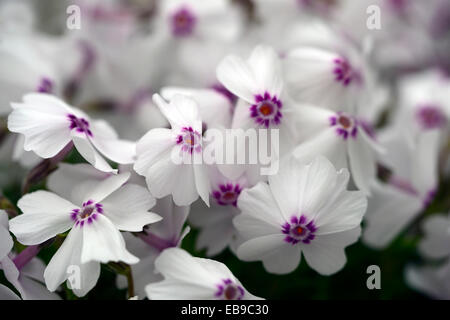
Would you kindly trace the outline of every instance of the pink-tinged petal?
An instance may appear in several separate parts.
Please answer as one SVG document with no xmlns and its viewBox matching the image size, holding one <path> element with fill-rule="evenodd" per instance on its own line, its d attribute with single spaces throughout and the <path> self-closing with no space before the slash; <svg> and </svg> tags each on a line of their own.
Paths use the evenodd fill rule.
<svg viewBox="0 0 450 320">
<path fill-rule="evenodd" d="M 357 137 L 356 139 L 350 138 L 348 143 L 350 170 L 352 174 L 352 177 L 357 187 L 366 194 L 370 196 L 370 184 L 374 181 L 376 172 L 376 168 L 375 157 L 374 151 L 365 142 L 361 137 Z M 358 130 L 358 135 L 361 130 Z"/>
<path fill-rule="evenodd" d="M 296 269 L 300 263 L 301 257 L 300 247 L 298 246 L 287 245 L 280 248 L 272 253 L 267 255 L 262 258 L 264 268 L 269 272 L 275 274 L 286 274 L 290 273 Z"/>
<path fill-rule="evenodd" d="M 95 168 L 101 171 L 115 173 L 118 171 L 113 169 L 108 163 L 95 149 L 89 140 L 85 135 L 77 135 L 75 132 L 72 137 L 75 147 L 85 160 L 92 164 Z"/>
<path fill-rule="evenodd" d="M 51 259 L 44 273 L 44 278 L 48 289 L 52 292 L 56 290 L 64 281 L 68 280 L 67 283 L 68 287 L 72 289 L 75 294 L 79 297 L 86 295 L 96 284 L 100 275 L 100 263 L 96 262 L 81 263 L 81 251 L 83 244 L 83 232 L 78 227 L 71 230 L 61 246 Z"/>
<path fill-rule="evenodd" d="M 264 45 L 260 45 L 253 50 L 248 60 L 248 63 L 255 78 L 257 83 L 257 89 L 259 93 L 265 92 L 269 92 L 273 95 L 279 97 L 283 87 L 283 82 L 281 76 L 281 67 L 279 57 L 273 48 Z"/>
<path fill-rule="evenodd" d="M 175 138 L 170 129 L 162 128 L 157 128 L 151 130 L 144 135 L 138 142 L 136 147 L 137 153 L 137 157 L 136 161 L 134 165 L 134 169 L 138 174 L 142 175 L 146 175 L 149 168 L 170 150 L 175 144 Z"/>
<path fill-rule="evenodd" d="M 147 211 L 155 205 L 156 201 L 145 188 L 134 184 L 126 184 L 124 186 L 105 198 L 102 202 L 104 213 L 119 230 L 135 232 L 142 231 L 143 227 L 146 225 L 160 221 L 162 219 L 159 215 Z"/>
<path fill-rule="evenodd" d="M 81 255 L 81 262 L 86 263 L 91 261 L 95 261 L 103 263 L 107 263 L 111 261 L 117 262 L 122 261 L 126 263 L 133 264 L 139 262 L 139 259 L 127 251 L 124 240 L 121 234 L 111 221 L 102 214 L 98 214 L 95 219 L 81 227 L 83 234 L 83 245 Z M 76 229 L 80 227 L 75 227 Z"/>
<path fill-rule="evenodd" d="M 22 244 L 29 245 L 39 244 L 55 236 L 68 230 L 73 224 L 70 214 L 73 209 L 78 208 L 74 204 L 50 192 L 44 191 L 37 191 L 26 195 L 21 198 L 18 203 L 18 207 L 22 210 L 22 214 L 10 220 L 10 230 Z"/>
<path fill-rule="evenodd" d="M 258 92 L 258 83 L 252 69 L 249 64 L 239 57 L 230 55 L 226 57 L 221 61 L 216 70 L 216 75 L 219 81 L 231 92 L 238 97 L 243 99 L 249 103 L 254 103 L 254 97 Z"/>
</svg>

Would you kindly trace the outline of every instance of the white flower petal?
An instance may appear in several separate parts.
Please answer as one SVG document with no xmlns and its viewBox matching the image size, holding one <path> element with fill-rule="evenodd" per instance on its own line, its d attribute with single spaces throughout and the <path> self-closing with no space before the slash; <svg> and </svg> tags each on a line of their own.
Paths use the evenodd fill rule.
<svg viewBox="0 0 450 320">
<path fill-rule="evenodd" d="M 29 245 L 33 245 L 42 243 L 58 234 L 65 232 L 73 225 L 70 215 L 72 210 L 78 207 L 68 201 L 61 198 L 55 194 L 45 191 L 37 191 L 26 195 L 21 198 L 18 203 L 18 207 L 22 210 L 23 214 L 16 217 L 10 220 L 10 230 L 22 244 Z"/>
<path fill-rule="evenodd" d="M 272 253 L 268 255 L 264 256 L 263 261 L 264 268 L 269 272 L 275 274 L 287 274 L 295 270 L 298 266 L 301 258 L 300 247 L 296 245 L 287 245 L 280 248 Z"/>
<path fill-rule="evenodd" d="M 159 272 L 167 279 L 176 280 L 182 282 L 187 282 L 191 285 L 196 284 L 203 287 L 210 287 L 214 288 L 216 279 L 208 273 L 205 270 L 188 252 L 178 248 L 169 248 L 162 252 L 155 262 L 155 266 L 158 272 Z"/>
<path fill-rule="evenodd" d="M 307 140 L 294 149 L 293 154 L 300 160 L 306 163 L 312 162 L 314 158 L 320 155 L 329 159 L 338 170 L 347 167 L 347 147 L 345 141 L 337 135 L 335 128 L 330 127 L 313 137 Z"/>
<path fill-rule="evenodd" d="M 8 117 L 8 129 L 13 132 L 21 133 L 25 136 L 24 149 L 27 151 L 33 151 L 42 158 L 49 158 L 54 156 L 66 146 L 71 141 L 70 128 L 70 123 L 65 115 L 58 115 L 45 113 L 31 108 L 20 107 L 14 110 Z"/>
<path fill-rule="evenodd" d="M 7 214 L 4 210 L 0 210 L 0 260 L 4 258 L 11 250 L 13 246 L 13 241 L 11 236 L 9 232 L 8 223 L 8 218 Z"/>
<path fill-rule="evenodd" d="M 281 212 L 267 183 L 260 182 L 252 188 L 243 190 L 238 199 L 238 207 L 242 213 L 265 222 L 270 225 L 281 228 L 281 224 L 284 223 L 282 212 Z"/>
<path fill-rule="evenodd" d="M 75 199 L 82 201 L 82 197 L 78 197 L 73 194 L 74 187 L 83 183 L 88 180 L 100 181 L 110 176 L 110 174 L 95 169 L 92 165 L 85 163 L 74 164 L 60 163 L 57 170 L 50 174 L 47 180 L 47 185 L 48 189 L 66 199 L 69 199 L 75 203 L 79 203 Z"/>
<path fill-rule="evenodd" d="M 240 259 L 246 261 L 251 261 L 262 260 L 266 256 L 270 255 L 279 250 L 285 246 L 289 246 L 292 245 L 284 241 L 285 235 L 281 233 L 281 228 L 280 230 L 280 234 L 274 234 L 251 239 L 245 242 L 238 247 L 237 254 Z"/>
<path fill-rule="evenodd" d="M 302 251 L 309 266 L 322 275 L 329 275 L 337 272 L 343 268 L 347 261 L 344 248 L 347 245 L 356 241 L 360 234 L 360 227 L 351 230 L 339 233 L 331 234 L 322 236 L 318 236 L 308 244 L 302 245 Z"/>
<path fill-rule="evenodd" d="M 231 55 L 226 57 L 221 61 L 216 70 L 216 74 L 219 81 L 232 93 L 250 103 L 253 103 L 255 94 L 258 94 L 258 89 L 257 80 L 250 66 L 242 59 L 236 56 Z"/>
<path fill-rule="evenodd" d="M 83 201 L 92 200 L 97 203 L 100 202 L 107 197 L 124 185 L 128 180 L 130 176 L 130 172 L 126 172 L 115 175 L 112 175 L 107 178 L 100 181 L 87 181 L 79 186 L 78 185 L 79 192 L 83 194 Z"/>
<path fill-rule="evenodd" d="M 81 262 L 86 263 L 92 261 L 97 261 L 102 263 L 106 263 L 112 261 L 116 262 L 121 261 L 131 264 L 139 263 L 139 259 L 128 252 L 125 246 L 125 242 L 121 234 L 110 220 L 101 214 L 98 214 L 96 219 L 90 224 L 86 224 L 82 227 L 83 231 L 83 245 L 81 255 Z"/>
<path fill-rule="evenodd" d="M 389 185 L 384 184 L 373 189 L 372 195 L 369 199 L 367 215 L 365 216 L 366 226 L 363 235 L 363 239 L 366 244 L 376 248 L 382 248 L 386 246 L 419 214 L 423 206 L 422 201 L 417 197 L 401 191 L 396 188 Z"/>
<path fill-rule="evenodd" d="M 78 151 L 83 157 L 86 160 L 90 163 L 96 168 L 101 171 L 108 172 L 116 173 L 118 171 L 111 167 L 108 163 L 95 149 L 89 140 L 84 134 L 84 136 L 73 133 L 72 138 L 75 146 Z"/>
<path fill-rule="evenodd" d="M 281 91 L 283 87 L 283 82 L 281 76 L 281 68 L 279 58 L 274 49 L 265 45 L 258 45 L 252 52 L 248 60 L 250 66 L 258 85 L 257 89 L 260 94 L 267 92 L 280 98 Z"/>
<path fill-rule="evenodd" d="M 171 129 L 161 128 L 157 128 L 151 130 L 144 135 L 138 142 L 136 147 L 137 153 L 137 159 L 134 165 L 134 169 L 138 174 L 142 175 L 146 175 L 149 168 L 151 166 L 159 160 L 163 156 L 165 156 L 168 150 L 175 145 L 175 138 L 172 133 Z"/>
<path fill-rule="evenodd" d="M 201 132 L 201 123 L 197 103 L 191 97 L 178 94 L 173 96 L 169 104 L 168 104 L 157 94 L 153 94 L 153 100 L 155 104 L 157 104 L 161 111 L 167 119 L 173 128 L 180 128 L 188 126 L 192 126 L 194 130 Z"/>
<path fill-rule="evenodd" d="M 130 184 L 123 185 L 124 186 L 105 198 L 102 202 L 104 213 L 119 230 L 138 232 L 142 230 L 145 225 L 157 222 L 162 219 L 159 215 L 147 211 L 154 206 L 156 202 L 155 200 L 146 189 L 138 185 Z"/>
<path fill-rule="evenodd" d="M 195 283 L 189 283 L 187 284 L 181 281 L 174 279 L 167 279 L 160 282 L 156 283 L 149 284 L 146 288 L 147 295 L 150 300 L 211 300 L 215 298 L 215 292 L 214 288 Z"/>
<path fill-rule="evenodd" d="M 48 289 L 53 292 L 65 281 L 72 276 L 73 278 L 73 284 L 72 289 L 76 295 L 80 297 L 83 296 L 95 286 L 100 275 L 100 264 L 97 262 L 90 262 L 83 264 L 81 262 L 81 252 L 83 244 L 83 233 L 78 227 L 71 230 L 61 246 L 53 256 L 44 272 L 45 281 Z M 68 286 L 71 287 L 70 280 L 68 282 Z"/>
<path fill-rule="evenodd" d="M 208 207 L 209 205 L 209 196 L 211 188 L 209 179 L 207 171 L 205 166 L 203 165 L 198 165 L 194 164 L 193 167 L 195 186 L 196 189 L 198 194 L 205 203 Z"/>
<path fill-rule="evenodd" d="M 375 178 L 376 171 L 375 156 L 373 150 L 365 142 L 361 137 L 357 137 L 354 139 L 350 137 L 348 143 L 350 169 L 351 169 L 353 179 L 358 188 L 366 194 L 370 196 L 370 185 Z M 358 135 L 363 129 L 358 128 Z"/>
</svg>

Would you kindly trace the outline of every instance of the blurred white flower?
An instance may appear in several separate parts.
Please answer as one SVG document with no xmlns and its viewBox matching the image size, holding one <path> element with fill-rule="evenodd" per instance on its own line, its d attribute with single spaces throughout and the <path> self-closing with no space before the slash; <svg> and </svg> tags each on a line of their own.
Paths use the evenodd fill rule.
<svg viewBox="0 0 450 320">
<path fill-rule="evenodd" d="M 445 263 L 437 267 L 435 266 L 425 266 L 421 267 L 409 266 L 406 270 L 406 280 L 410 286 L 426 294 L 435 299 L 446 300 L 450 300 L 450 283 L 448 280 L 450 276 L 450 260 Z"/>
<path fill-rule="evenodd" d="M 444 258 L 450 257 L 450 215 L 435 214 L 427 218 L 424 222 L 422 226 L 425 233 L 424 237 L 419 244 L 418 248 L 420 253 L 426 257 L 435 259 Z"/>
<path fill-rule="evenodd" d="M 125 243 L 119 230 L 136 232 L 141 231 L 145 225 L 159 221 L 161 217 L 148 211 L 154 204 L 154 200 L 144 188 L 131 184 L 125 184 L 129 177 L 129 173 L 112 176 L 98 183 L 89 180 L 76 186 L 76 191 L 72 192 L 71 202 L 53 193 L 45 191 L 38 191 L 25 195 L 19 200 L 18 206 L 24 213 L 10 220 L 10 229 L 21 243 L 28 245 L 36 245 L 70 230 L 65 240 L 51 260 L 44 273 L 45 281 L 49 290 L 53 291 L 68 278 L 67 267 L 76 266 L 80 267 L 81 284 L 79 288 L 73 288 L 74 293 L 79 296 L 83 296 L 95 286 L 100 273 L 100 263 L 106 263 L 110 261 L 121 261 L 132 264 L 140 260 L 128 252 L 125 247 Z"/>
<path fill-rule="evenodd" d="M 255 187 L 242 191 L 238 201 L 238 207 L 243 212 L 234 219 L 234 224 L 245 240 L 237 251 L 239 258 L 245 261 L 262 260 L 265 269 L 270 273 L 285 274 L 294 271 L 300 263 L 301 254 L 303 254 L 309 266 L 321 274 L 330 275 L 340 270 L 346 263 L 345 247 L 357 241 L 360 234 L 360 224 L 368 203 L 362 191 L 346 191 L 349 178 L 348 170 L 344 169 L 337 172 L 334 166 L 325 157 L 318 157 L 311 163 L 306 165 L 295 159 L 291 158 L 286 161 L 277 175 L 269 176 L 269 183 L 259 183 Z"/>
<path fill-rule="evenodd" d="M 164 280 L 160 282 L 149 284 L 146 289 L 149 299 L 154 300 L 164 300 L 168 299 L 181 300 L 253 300 L 261 298 L 251 295 L 234 276 L 226 266 L 219 262 L 212 260 L 192 257 L 188 252 L 178 248 L 171 248 L 164 251 L 155 262 L 156 270 L 164 276 Z"/>
<path fill-rule="evenodd" d="M 387 183 L 375 182 L 372 186 L 372 195 L 369 199 L 368 211 L 365 217 L 366 226 L 363 235 L 364 242 L 372 247 L 381 248 L 385 247 L 406 227 L 433 201 L 438 183 L 438 174 L 437 170 L 439 150 L 439 130 L 434 130 L 422 132 L 415 141 L 403 135 L 396 129 L 391 128 L 378 136 L 380 142 L 386 149 L 386 154 L 380 158 L 380 162 L 392 171 Z"/>
</svg>

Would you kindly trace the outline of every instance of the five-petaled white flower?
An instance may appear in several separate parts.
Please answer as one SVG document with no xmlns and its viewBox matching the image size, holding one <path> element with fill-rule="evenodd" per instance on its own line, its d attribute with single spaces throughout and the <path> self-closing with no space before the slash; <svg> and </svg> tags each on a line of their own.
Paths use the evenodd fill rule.
<svg viewBox="0 0 450 320">
<path fill-rule="evenodd" d="M 100 263 L 115 262 L 121 261 L 132 264 L 136 263 L 140 260 L 128 252 L 125 247 L 125 242 L 119 230 L 135 232 L 141 231 L 145 225 L 159 221 L 162 217 L 147 211 L 156 203 L 145 188 L 132 184 L 126 184 L 130 174 L 126 173 L 112 176 L 99 182 L 90 180 L 76 186 L 72 193 L 71 201 L 64 199 L 53 193 L 46 191 L 37 191 L 23 196 L 18 203 L 18 207 L 22 210 L 22 214 L 10 220 L 10 229 L 20 242 L 26 245 L 32 245 L 39 244 L 60 234 L 70 230 L 64 242 L 52 258 L 44 273 L 45 280 L 48 290 L 53 291 L 68 278 L 68 267 L 75 266 L 79 268 L 80 283 L 78 287 L 72 287 L 75 294 L 82 297 L 95 286 L 100 274 Z"/>
<path fill-rule="evenodd" d="M 289 149 L 295 135 L 293 126 L 294 118 L 290 104 L 290 102 L 283 89 L 283 78 L 281 69 L 280 60 L 275 50 L 268 46 L 260 45 L 254 49 L 249 58 L 245 60 L 237 56 L 231 55 L 224 58 L 217 68 L 217 77 L 224 87 L 239 98 L 233 118 L 232 124 L 232 128 L 239 128 L 246 129 L 250 128 L 273 129 L 280 129 L 280 149 L 283 151 Z M 278 141 L 272 141 L 272 143 L 278 143 Z"/>
<path fill-rule="evenodd" d="M 259 298 L 250 294 L 224 264 L 213 260 L 193 257 L 184 250 L 177 248 L 165 249 L 157 259 L 155 263 L 156 270 L 162 274 L 165 279 L 161 282 L 149 284 L 146 289 L 149 299 L 156 300 L 164 300 L 168 299 L 183 300 L 254 300 Z"/>
<path fill-rule="evenodd" d="M 268 272 L 279 274 L 291 273 L 298 266 L 302 253 L 310 267 L 325 276 L 339 271 L 346 263 L 345 247 L 357 241 L 360 234 L 360 224 L 367 205 L 367 200 L 361 191 L 346 191 L 350 173 L 345 168 L 337 172 L 334 166 L 324 157 L 317 157 L 311 164 L 304 164 L 293 158 L 286 159 L 277 175 L 270 176 L 267 183 L 260 182 L 255 187 L 242 191 L 237 204 L 242 213 L 234 219 L 234 224 L 246 240 L 237 250 L 238 258 L 247 261 L 262 260 L 265 268 Z"/>
<path fill-rule="evenodd" d="M 162 128 L 152 129 L 137 142 L 137 158 L 133 169 L 139 174 L 145 176 L 151 194 L 158 199 L 171 194 L 175 203 L 180 206 L 189 205 L 199 197 L 209 206 L 209 198 L 210 186 L 206 168 L 202 163 L 202 154 L 203 150 L 202 139 L 202 122 L 200 118 L 196 102 L 191 98 L 180 95 L 174 95 L 169 104 L 164 101 L 159 95 L 155 94 L 153 99 L 170 123 L 172 129 Z"/>
<path fill-rule="evenodd" d="M 25 136 L 24 150 L 33 151 L 42 158 L 50 158 L 56 155 L 72 142 L 80 154 L 90 163 L 99 170 L 107 172 L 116 172 L 99 153 L 99 152 L 109 159 L 118 163 L 124 164 L 133 163 L 135 154 L 135 142 L 118 139 L 116 132 L 103 120 L 92 121 L 83 111 L 70 106 L 55 96 L 43 93 L 35 93 L 25 95 L 22 103 L 12 103 L 13 110 L 8 119 L 8 127 L 10 131 L 20 133 Z"/>
</svg>

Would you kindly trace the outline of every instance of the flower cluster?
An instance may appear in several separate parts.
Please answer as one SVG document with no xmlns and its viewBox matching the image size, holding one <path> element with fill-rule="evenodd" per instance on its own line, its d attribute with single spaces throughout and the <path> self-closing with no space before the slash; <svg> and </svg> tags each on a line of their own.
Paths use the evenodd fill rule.
<svg viewBox="0 0 450 320">
<path fill-rule="evenodd" d="M 412 243 L 421 256 L 420 265 L 401 262 L 408 285 L 432 297 L 450 299 L 450 228 L 448 187 L 450 180 L 450 29 L 448 23 L 450 5 L 447 0 L 420 1 L 174 0 L 123 1 L 75 0 L 75 14 L 67 18 L 66 10 L 56 13 L 58 19 L 44 19 L 41 12 L 58 12 L 60 1 L 47 1 L 41 11 L 30 0 L 0 2 L 0 275 L 0 299 L 62 299 L 89 296 L 105 272 L 115 272 L 115 283 L 110 284 L 122 298 L 243 300 L 274 297 L 273 293 L 247 279 L 254 269 L 264 273 L 307 278 L 300 265 L 319 278 L 336 274 L 359 253 L 345 249 L 360 241 L 361 245 L 382 251 L 400 241 Z M 369 17 L 367 7 L 380 10 Z M 225 265 L 234 260 L 232 271 Z M 428 263 L 439 258 L 438 265 Z"/>
</svg>

